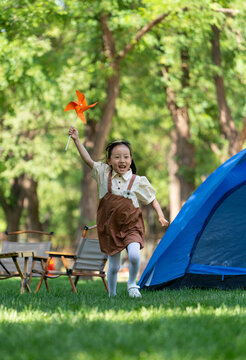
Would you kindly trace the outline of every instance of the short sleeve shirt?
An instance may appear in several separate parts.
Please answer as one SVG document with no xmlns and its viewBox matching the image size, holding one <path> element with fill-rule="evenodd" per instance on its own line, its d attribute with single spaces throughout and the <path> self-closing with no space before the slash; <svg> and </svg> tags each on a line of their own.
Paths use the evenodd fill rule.
<svg viewBox="0 0 246 360">
<path fill-rule="evenodd" d="M 151 185 L 147 178 L 144 176 L 139 176 L 137 175 L 131 189 L 133 205 L 137 208 L 141 202 L 145 205 L 150 204 L 155 198 L 156 191 Z M 108 176 L 111 168 L 108 164 L 100 162 L 94 162 L 92 172 L 92 176 L 96 181 L 98 185 L 99 195 L 99 199 L 103 198 L 108 191 Z M 132 171 L 130 168 L 124 175 L 120 175 L 113 170 L 112 175 L 112 193 L 116 195 L 124 196 L 124 192 L 126 191 L 132 176 Z"/>
</svg>

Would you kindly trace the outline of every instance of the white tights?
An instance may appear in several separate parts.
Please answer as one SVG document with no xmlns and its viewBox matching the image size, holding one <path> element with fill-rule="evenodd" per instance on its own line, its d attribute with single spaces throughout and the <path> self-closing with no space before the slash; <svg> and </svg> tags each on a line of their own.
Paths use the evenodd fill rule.
<svg viewBox="0 0 246 360">
<path fill-rule="evenodd" d="M 136 285 L 136 280 L 140 265 L 140 244 L 136 242 L 132 242 L 134 243 L 130 243 L 127 247 L 129 263 L 129 274 L 128 287 L 132 285 Z M 116 295 L 117 275 L 120 268 L 120 262 L 121 254 L 120 252 L 114 255 L 110 256 L 109 257 L 109 266 L 107 274 L 108 285 L 109 289 L 109 295 L 112 296 Z"/>
</svg>

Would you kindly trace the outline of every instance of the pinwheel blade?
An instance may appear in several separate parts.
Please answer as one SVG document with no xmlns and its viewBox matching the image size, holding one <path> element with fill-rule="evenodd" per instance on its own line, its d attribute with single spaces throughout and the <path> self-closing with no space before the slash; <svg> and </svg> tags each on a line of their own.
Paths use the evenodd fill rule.
<svg viewBox="0 0 246 360">
<path fill-rule="evenodd" d="M 74 110 L 77 105 L 76 103 L 72 101 L 73 102 L 68 103 L 64 110 L 65 111 Z"/>
<path fill-rule="evenodd" d="M 95 104 L 89 105 L 88 104 L 88 108 L 91 108 L 95 106 L 98 102 L 93 103 Z"/>
<path fill-rule="evenodd" d="M 85 116 L 83 112 L 84 111 L 81 111 L 77 112 L 78 117 L 86 124 L 86 121 Z"/>
<path fill-rule="evenodd" d="M 86 106 L 87 105 L 84 94 L 76 90 L 76 93 L 78 98 L 79 104 L 84 105 L 82 106 Z"/>
<path fill-rule="evenodd" d="M 67 105 L 64 110 L 64 111 L 75 110 L 76 112 L 76 119 L 73 125 L 74 127 L 78 116 L 86 125 L 86 120 L 85 118 L 84 111 L 88 110 L 90 108 L 94 107 L 97 103 L 98 102 L 93 103 L 95 104 L 87 105 L 84 94 L 76 90 L 78 101 L 73 101 L 67 104 Z M 66 152 L 71 138 L 71 136 L 69 136 L 65 150 Z"/>
</svg>

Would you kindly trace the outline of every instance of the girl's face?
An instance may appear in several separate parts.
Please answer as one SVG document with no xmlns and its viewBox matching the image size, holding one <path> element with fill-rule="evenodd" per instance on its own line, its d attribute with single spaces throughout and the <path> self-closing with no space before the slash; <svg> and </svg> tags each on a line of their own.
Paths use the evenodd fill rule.
<svg viewBox="0 0 246 360">
<path fill-rule="evenodd" d="M 120 175 L 124 175 L 130 168 L 131 163 L 132 161 L 132 157 L 131 157 L 129 148 L 125 145 L 121 144 L 122 145 L 116 145 L 112 150 L 111 156 L 107 160 L 108 164 L 112 166 L 113 170 L 119 174 Z"/>
</svg>

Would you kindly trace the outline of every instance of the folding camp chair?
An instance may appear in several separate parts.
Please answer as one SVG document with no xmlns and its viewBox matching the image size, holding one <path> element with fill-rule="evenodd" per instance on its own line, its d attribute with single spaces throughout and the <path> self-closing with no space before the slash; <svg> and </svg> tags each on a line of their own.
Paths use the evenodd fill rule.
<svg viewBox="0 0 246 360">
<path fill-rule="evenodd" d="M 2 251 L 0 254 L 0 280 L 7 279 L 13 277 L 21 277 L 21 292 L 27 291 L 30 292 L 30 285 L 32 276 L 41 276 L 45 268 L 46 263 L 48 259 L 48 256 L 46 252 L 50 250 L 53 233 L 31 230 L 23 230 L 25 231 L 5 232 L 4 239 L 2 243 Z M 48 236 L 49 241 L 35 242 L 25 241 L 27 242 L 19 242 L 7 241 L 13 236 L 19 235 L 24 234 L 28 236 L 34 236 L 39 238 L 43 236 Z M 48 287 L 47 279 L 46 282 L 46 287 Z"/>
<path fill-rule="evenodd" d="M 91 227 L 85 226 L 77 249 L 76 254 L 48 251 L 47 252 L 49 255 L 49 259 L 46 264 L 45 269 L 43 273 L 36 289 L 36 292 L 38 292 L 42 284 L 42 282 L 45 278 L 47 281 L 48 274 L 56 276 L 68 276 L 73 292 L 77 293 L 76 286 L 78 282 L 80 277 L 88 278 L 89 277 L 100 277 L 102 280 L 106 290 L 108 293 L 108 287 L 105 279 L 106 275 L 104 269 L 107 259 L 107 255 L 102 252 L 101 251 L 98 239 L 90 239 L 86 237 L 87 231 L 96 228 L 96 225 Z M 48 270 L 49 262 L 51 257 L 60 258 L 65 268 L 65 273 L 64 271 Z M 72 260 L 72 267 L 68 268 L 67 259 Z M 74 282 L 73 277 L 76 277 Z"/>
</svg>

